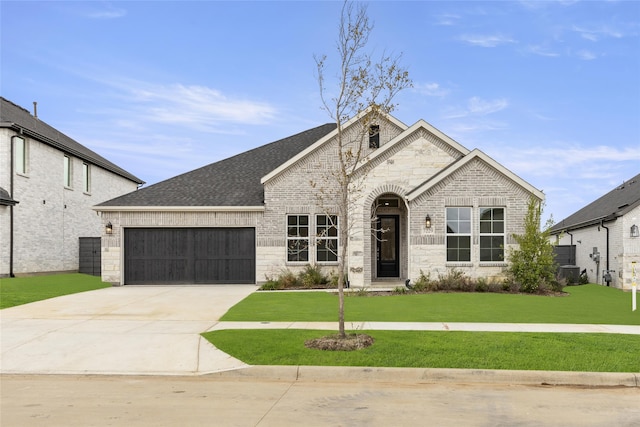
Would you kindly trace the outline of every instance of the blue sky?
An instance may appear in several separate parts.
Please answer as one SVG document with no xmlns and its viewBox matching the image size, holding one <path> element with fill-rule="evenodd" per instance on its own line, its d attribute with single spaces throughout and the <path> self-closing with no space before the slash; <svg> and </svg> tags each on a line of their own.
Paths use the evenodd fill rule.
<svg viewBox="0 0 640 427">
<path fill-rule="evenodd" d="M 146 181 L 148 185 L 330 121 L 321 107 L 313 54 L 335 58 L 335 45 L 341 2 L 95 1 L 0 1 L 1 46 L 0 94 L 29 110 L 37 100 L 39 118 Z M 400 53 L 415 85 L 397 97 L 395 116 L 409 126 L 422 118 L 470 149 L 480 149 L 547 194 L 545 214 L 559 221 L 640 172 L 640 1 L 403 2 L 368 2 L 368 13 L 375 26 L 369 45 L 375 56 L 386 52 Z"/>
</svg>

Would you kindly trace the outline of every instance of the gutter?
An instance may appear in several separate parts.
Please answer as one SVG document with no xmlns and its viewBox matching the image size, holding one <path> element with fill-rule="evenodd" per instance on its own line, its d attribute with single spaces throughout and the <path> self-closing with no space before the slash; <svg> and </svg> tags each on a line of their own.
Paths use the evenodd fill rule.
<svg viewBox="0 0 640 427">
<path fill-rule="evenodd" d="M 102 206 L 98 205 L 92 207 L 92 210 L 99 212 L 138 212 L 142 211 L 149 212 L 175 212 L 179 211 L 196 212 L 265 212 L 265 206 Z"/>
<path fill-rule="evenodd" d="M 144 184 L 145 182 L 123 170 L 114 164 L 110 165 L 97 159 L 88 157 L 88 156 L 62 144 L 52 139 L 23 127 L 24 126 L 11 122 L 0 122 L 0 127 L 13 129 L 21 135 L 24 135 L 35 139 L 45 143 L 63 152 L 88 162 L 129 180 L 135 182 L 140 185 Z"/>
<path fill-rule="evenodd" d="M 604 220 L 602 220 L 600 226 L 606 230 L 606 274 L 609 274 L 610 277 L 610 268 L 609 261 L 610 256 L 609 243 L 609 229 L 608 227 L 604 225 Z M 607 281 L 607 286 L 610 286 L 610 281 Z M 603 280 L 604 282 L 604 277 Z"/>
</svg>

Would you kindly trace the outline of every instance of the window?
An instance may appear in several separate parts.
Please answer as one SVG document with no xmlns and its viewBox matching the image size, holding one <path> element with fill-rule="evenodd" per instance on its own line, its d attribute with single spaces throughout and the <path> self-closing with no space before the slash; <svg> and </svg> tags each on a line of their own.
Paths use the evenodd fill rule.
<svg viewBox="0 0 640 427">
<path fill-rule="evenodd" d="M 306 215 L 287 215 L 287 261 L 292 262 L 308 262 L 309 258 L 309 217 Z"/>
<path fill-rule="evenodd" d="M 379 125 L 370 125 L 369 128 L 369 148 L 375 149 L 379 148 L 380 139 L 379 130 Z"/>
<path fill-rule="evenodd" d="M 504 208 L 480 208 L 480 221 L 479 225 L 480 237 L 480 262 L 499 262 L 504 261 L 504 235 L 505 231 L 504 216 Z"/>
<path fill-rule="evenodd" d="M 24 139 L 18 136 L 13 136 L 14 146 L 14 162 L 15 172 L 21 174 L 26 174 L 27 170 L 27 162 L 26 143 Z"/>
<path fill-rule="evenodd" d="M 84 163 L 83 163 L 82 167 L 83 173 L 83 192 L 88 193 L 90 193 L 91 188 L 90 173 L 90 168 L 88 164 Z"/>
<path fill-rule="evenodd" d="M 446 208 L 446 222 L 447 234 L 446 239 L 447 261 L 454 262 L 469 262 L 471 259 L 471 208 L 465 207 Z"/>
<path fill-rule="evenodd" d="M 64 158 L 64 186 L 70 188 L 71 186 L 71 158 L 65 155 Z"/>
<path fill-rule="evenodd" d="M 338 239 L 337 220 L 337 216 L 333 215 L 317 215 L 316 220 L 316 225 L 317 247 L 316 258 L 317 262 L 337 262 Z"/>
</svg>

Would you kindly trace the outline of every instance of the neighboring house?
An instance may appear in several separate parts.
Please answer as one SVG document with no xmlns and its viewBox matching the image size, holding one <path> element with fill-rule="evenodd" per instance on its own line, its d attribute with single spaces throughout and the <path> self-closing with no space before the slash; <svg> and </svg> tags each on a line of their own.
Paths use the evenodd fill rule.
<svg viewBox="0 0 640 427">
<path fill-rule="evenodd" d="M 633 262 L 636 262 L 636 275 L 640 280 L 640 175 L 637 175 L 553 226 L 551 230 L 552 239 L 555 243 L 575 248 L 575 263 L 581 271 L 586 270 L 590 282 L 605 284 L 619 288 L 631 289 L 633 277 Z"/>
<path fill-rule="evenodd" d="M 323 179 L 337 166 L 336 124 L 326 124 L 103 203 L 95 207 L 113 227 L 112 235 L 103 235 L 102 261 L 103 280 L 117 284 L 174 283 L 261 283 L 287 269 L 295 272 L 309 264 L 321 265 L 327 272 L 337 266 L 336 250 L 340 246 L 335 221 L 336 203 L 331 201 L 332 183 Z M 479 150 L 470 151 L 422 120 L 409 127 L 391 116 L 386 116 L 368 128 L 371 133 L 365 147 L 367 159 L 355 172 L 361 185 L 353 195 L 347 272 L 351 287 L 371 286 L 381 282 L 390 285 L 403 284 L 406 279 L 417 279 L 422 271 L 436 277 L 454 267 L 471 276 L 494 277 L 503 274 L 507 249 L 515 244 L 511 234 L 524 232 L 523 221 L 530 198 L 543 199 L 542 193 Z M 361 130 L 364 122 L 357 116 L 345 125 L 344 132 L 349 135 Z"/>
<path fill-rule="evenodd" d="M 91 207 L 97 204 L 137 189 L 142 181 L 40 120 L 25 109 L 5 99 L 0 97 L 0 277 L 46 272 L 79 271 L 79 237 L 100 237 L 103 229 L 102 220 Z"/>
</svg>

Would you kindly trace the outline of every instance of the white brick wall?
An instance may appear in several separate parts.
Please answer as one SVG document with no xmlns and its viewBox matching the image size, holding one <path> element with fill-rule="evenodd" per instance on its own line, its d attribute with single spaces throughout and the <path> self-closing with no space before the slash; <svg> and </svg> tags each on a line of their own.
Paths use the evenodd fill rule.
<svg viewBox="0 0 640 427">
<path fill-rule="evenodd" d="M 611 273 L 612 279 L 611 286 L 624 289 L 631 289 L 632 278 L 631 263 L 635 260 L 640 267 L 640 238 L 630 238 L 630 229 L 632 224 L 640 225 L 640 207 L 638 207 L 612 222 L 607 222 L 603 224 L 609 228 L 609 268 L 615 272 Z M 557 242 L 561 245 L 569 245 L 573 243 L 576 247 L 576 264 L 581 270 L 586 269 L 589 281 L 593 283 L 606 284 L 603 280 L 603 275 L 606 265 L 607 232 L 605 228 L 598 225 L 561 234 Z M 591 256 L 594 247 L 597 247 L 600 254 L 600 262 L 596 264 Z M 637 279 L 640 282 L 640 271 L 636 271 Z"/>
<path fill-rule="evenodd" d="M 83 193 L 82 159 L 71 157 L 72 183 L 70 189 L 63 186 L 63 152 L 30 138 L 26 138 L 28 152 L 27 173 L 23 175 L 14 174 L 14 199 L 20 202 L 14 208 L 14 274 L 59 271 L 78 271 L 78 237 L 96 237 L 102 234 L 102 220 L 91 207 L 104 201 L 135 190 L 138 186 L 134 182 L 90 164 L 91 193 Z M 0 207 L 0 236 L 2 240 L 2 251 L 0 261 L 0 275 L 7 275 L 9 271 L 9 217 L 8 208 Z M 16 134 L 8 129 L 0 129 L 2 187 L 9 191 L 10 183 L 10 152 L 11 136 Z"/>
</svg>

